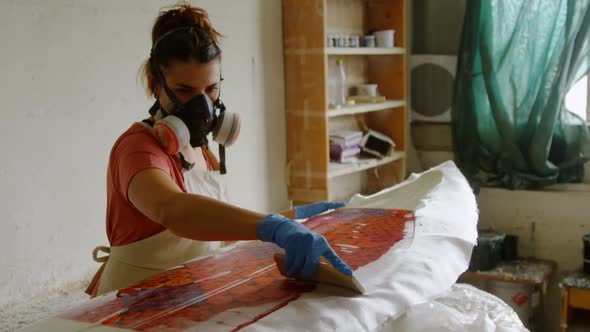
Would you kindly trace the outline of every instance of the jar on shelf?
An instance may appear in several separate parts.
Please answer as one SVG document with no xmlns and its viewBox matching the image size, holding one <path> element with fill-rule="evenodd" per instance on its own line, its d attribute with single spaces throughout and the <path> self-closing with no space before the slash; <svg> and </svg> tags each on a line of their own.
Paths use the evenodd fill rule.
<svg viewBox="0 0 590 332">
<path fill-rule="evenodd" d="M 365 35 L 364 38 L 364 47 L 375 47 L 376 45 L 376 40 L 374 35 Z"/>
<path fill-rule="evenodd" d="M 348 34 L 341 34 L 340 36 L 339 43 L 339 47 L 348 47 L 349 45 L 350 38 Z"/>
<path fill-rule="evenodd" d="M 327 44 L 326 44 L 328 48 L 330 48 L 335 47 L 334 38 L 334 34 L 330 33 L 328 33 L 327 36 Z"/>
<path fill-rule="evenodd" d="M 356 34 L 351 34 L 350 37 L 349 47 L 351 47 L 355 48 L 360 47 L 360 36 Z"/>
</svg>

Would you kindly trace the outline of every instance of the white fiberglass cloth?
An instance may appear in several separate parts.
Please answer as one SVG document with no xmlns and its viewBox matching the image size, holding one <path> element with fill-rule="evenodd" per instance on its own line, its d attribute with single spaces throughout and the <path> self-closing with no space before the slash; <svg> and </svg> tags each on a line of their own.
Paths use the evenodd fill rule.
<svg viewBox="0 0 590 332">
<path fill-rule="evenodd" d="M 467 269 L 472 249 L 476 242 L 478 213 L 475 197 L 465 178 L 452 162 L 446 162 L 423 173 L 412 175 L 408 180 L 371 196 L 354 196 L 346 207 L 353 208 L 386 208 L 415 210 L 416 221 L 413 236 L 407 236 L 379 259 L 356 270 L 355 276 L 365 288 L 366 294 L 354 296 L 347 291 L 320 284 L 317 291 L 305 294 L 285 307 L 245 328 L 246 331 L 273 331 L 279 329 L 283 331 L 380 331 L 389 329 L 388 323 L 401 316 L 412 306 L 427 302 L 444 293 L 455 283 L 460 274 Z"/>
<path fill-rule="evenodd" d="M 522 332 L 527 331 L 515 311 L 500 299 L 493 295 L 466 284 L 456 284 L 440 297 L 432 301 L 411 307 L 405 314 L 398 319 L 386 322 L 381 331 L 441 332 Z"/>
</svg>

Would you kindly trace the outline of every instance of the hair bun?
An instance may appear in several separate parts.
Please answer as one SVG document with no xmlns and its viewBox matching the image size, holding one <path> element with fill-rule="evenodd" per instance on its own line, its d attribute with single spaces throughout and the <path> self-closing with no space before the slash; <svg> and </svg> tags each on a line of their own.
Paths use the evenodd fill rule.
<svg viewBox="0 0 590 332">
<path fill-rule="evenodd" d="M 186 1 L 182 1 L 173 6 L 163 9 L 160 13 L 156 21 L 152 30 L 152 45 L 164 34 L 171 30 L 187 26 L 197 26 L 202 30 L 207 33 L 216 44 L 219 44 L 219 39 L 222 35 L 214 28 L 209 18 L 208 12 L 204 8 L 195 7 Z"/>
</svg>

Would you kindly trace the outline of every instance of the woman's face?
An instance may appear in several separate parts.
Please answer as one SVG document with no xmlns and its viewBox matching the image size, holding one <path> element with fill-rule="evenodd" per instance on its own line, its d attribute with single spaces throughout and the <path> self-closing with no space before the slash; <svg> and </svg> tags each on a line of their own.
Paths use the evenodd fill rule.
<svg viewBox="0 0 590 332">
<path fill-rule="evenodd" d="M 193 97 L 200 94 L 206 95 L 214 102 L 219 98 L 220 90 L 220 60 L 216 59 L 206 63 L 200 63 L 196 61 L 182 62 L 184 61 L 173 60 L 166 68 L 162 68 L 163 74 L 169 87 L 181 103 L 186 103 Z M 171 100 L 165 92 L 164 88 L 158 84 L 156 90 L 161 106 L 168 111 L 173 109 Z"/>
</svg>

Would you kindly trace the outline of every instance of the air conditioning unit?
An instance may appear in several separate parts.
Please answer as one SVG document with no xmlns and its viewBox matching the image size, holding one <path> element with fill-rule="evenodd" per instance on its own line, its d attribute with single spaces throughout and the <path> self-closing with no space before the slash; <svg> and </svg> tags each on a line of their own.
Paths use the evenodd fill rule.
<svg viewBox="0 0 590 332">
<path fill-rule="evenodd" d="M 411 55 L 411 115 L 412 121 L 429 122 L 447 123 L 451 122 L 451 110 L 457 63 L 457 57 L 445 55 Z"/>
</svg>

